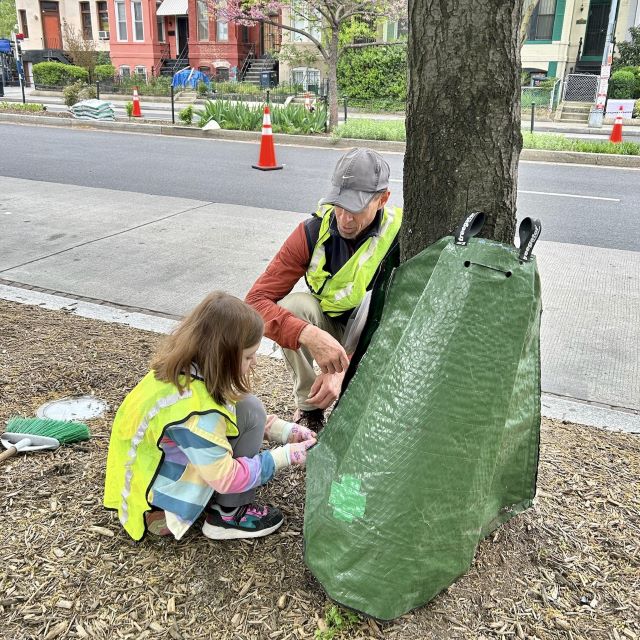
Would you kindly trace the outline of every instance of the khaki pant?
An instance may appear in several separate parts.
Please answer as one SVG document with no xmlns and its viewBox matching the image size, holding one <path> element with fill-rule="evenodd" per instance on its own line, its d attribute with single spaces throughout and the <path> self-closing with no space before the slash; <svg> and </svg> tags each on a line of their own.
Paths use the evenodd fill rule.
<svg viewBox="0 0 640 640">
<path fill-rule="evenodd" d="M 344 326 L 323 313 L 319 301 L 310 294 L 301 292 L 296 292 L 288 295 L 278 303 L 297 317 L 326 331 L 340 342 L 344 333 Z M 311 387 L 315 380 L 316 376 L 313 365 L 313 358 L 305 346 L 297 350 L 282 349 L 286 365 L 294 380 L 294 394 L 297 408 L 304 410 L 318 409 L 307 401 Z"/>
</svg>

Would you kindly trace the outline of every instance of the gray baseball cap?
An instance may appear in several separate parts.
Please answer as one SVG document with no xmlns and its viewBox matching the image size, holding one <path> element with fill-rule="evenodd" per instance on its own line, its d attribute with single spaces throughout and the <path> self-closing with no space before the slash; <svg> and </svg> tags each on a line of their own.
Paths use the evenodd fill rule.
<svg viewBox="0 0 640 640">
<path fill-rule="evenodd" d="M 390 168 L 388 164 L 380 154 L 370 149 L 364 148 L 354 148 L 342 156 L 337 163 L 332 178 L 332 188 L 328 195 L 320 201 L 320 204 L 329 204 L 336 205 L 353 213 L 357 213 L 363 210 L 371 201 L 377 192 L 387 189 L 389 184 Z"/>
</svg>

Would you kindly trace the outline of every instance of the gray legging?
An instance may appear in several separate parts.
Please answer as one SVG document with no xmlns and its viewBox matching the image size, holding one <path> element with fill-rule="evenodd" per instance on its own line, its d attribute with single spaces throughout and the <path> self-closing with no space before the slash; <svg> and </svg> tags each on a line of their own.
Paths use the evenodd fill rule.
<svg viewBox="0 0 640 640">
<path fill-rule="evenodd" d="M 264 437 L 264 429 L 266 421 L 266 412 L 261 402 L 256 396 L 248 395 L 236 404 L 236 413 L 239 435 L 228 439 L 233 451 L 233 457 L 252 457 L 258 454 Z M 224 507 L 234 507 L 243 505 L 254 501 L 256 488 L 245 492 L 237 494 L 215 494 L 212 501 Z"/>
</svg>

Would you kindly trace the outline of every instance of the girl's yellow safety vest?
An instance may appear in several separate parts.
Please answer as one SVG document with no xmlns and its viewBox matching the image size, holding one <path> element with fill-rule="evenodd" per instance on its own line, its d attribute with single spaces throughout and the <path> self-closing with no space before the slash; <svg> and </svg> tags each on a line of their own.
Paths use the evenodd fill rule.
<svg viewBox="0 0 640 640">
<path fill-rule="evenodd" d="M 218 412 L 225 418 L 226 432 L 216 435 L 209 432 L 201 433 L 197 425 L 190 427 L 191 431 L 230 450 L 227 437 L 238 435 L 234 406 L 226 406 L 216 403 L 209 394 L 203 380 L 193 375 L 189 386 L 181 394 L 174 384 L 157 380 L 154 371 L 150 371 L 127 396 L 116 414 L 112 430 L 107 460 L 104 501 L 104 506 L 117 511 L 123 527 L 134 540 L 140 540 L 146 531 L 144 514 L 151 509 L 147 498 L 163 457 L 160 441 L 167 427 L 185 422 L 192 416 Z"/>
<path fill-rule="evenodd" d="M 323 205 L 314 215 L 322 219 L 319 233 L 305 277 L 306 282 L 313 296 L 319 300 L 323 312 L 329 316 L 338 316 L 359 306 L 379 266 L 392 244 L 400 228 L 402 219 L 402 210 L 396 207 L 384 209 L 380 226 L 379 234 L 368 238 L 342 267 L 332 276 L 326 269 L 325 244 L 330 237 L 330 221 L 334 209 L 334 205 Z"/>
</svg>

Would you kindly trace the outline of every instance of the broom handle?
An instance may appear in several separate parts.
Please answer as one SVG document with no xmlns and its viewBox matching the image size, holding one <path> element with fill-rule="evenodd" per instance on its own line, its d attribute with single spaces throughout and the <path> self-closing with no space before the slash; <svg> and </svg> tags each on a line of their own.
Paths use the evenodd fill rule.
<svg viewBox="0 0 640 640">
<path fill-rule="evenodd" d="M 1 453 L 0 454 L 0 462 L 2 462 L 7 459 L 17 454 L 18 450 L 16 447 L 10 447 L 5 451 Z"/>
</svg>

